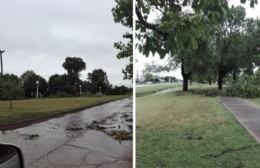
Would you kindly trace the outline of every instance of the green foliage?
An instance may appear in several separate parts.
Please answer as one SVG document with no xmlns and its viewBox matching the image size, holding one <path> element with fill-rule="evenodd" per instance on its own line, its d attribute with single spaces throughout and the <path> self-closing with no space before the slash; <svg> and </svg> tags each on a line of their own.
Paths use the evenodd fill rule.
<svg viewBox="0 0 260 168">
<path fill-rule="evenodd" d="M 243 75 L 235 82 L 230 82 L 226 91 L 226 94 L 229 95 L 236 96 L 244 98 L 253 98 L 260 97 L 260 72 L 259 70 L 256 74 L 252 75 Z"/>
<path fill-rule="evenodd" d="M 124 95 L 132 93 L 132 89 L 130 88 L 125 87 L 127 86 L 115 86 L 109 90 L 108 95 Z"/>
<path fill-rule="evenodd" d="M 184 50 L 189 52 L 198 48 L 199 39 L 203 37 L 208 36 L 213 33 L 213 30 L 218 26 L 218 22 L 225 16 L 227 8 L 227 0 L 207 1 L 192 1 L 188 0 L 181 2 L 175 0 L 170 3 L 166 0 L 157 0 L 153 1 L 145 0 L 138 0 L 137 3 L 136 13 L 138 18 L 136 30 L 137 30 L 137 38 L 140 42 L 139 45 L 139 49 L 143 54 L 147 56 L 151 53 L 153 54 L 158 53 L 162 59 L 168 54 L 172 56 L 178 54 Z M 149 15 L 152 13 L 158 13 L 157 18 L 152 21 L 149 20 Z M 183 12 L 182 8 L 186 7 L 190 9 Z"/>
<path fill-rule="evenodd" d="M 132 33 L 125 33 L 123 36 L 123 38 L 127 41 L 125 42 L 120 41 L 115 43 L 114 42 L 114 47 L 118 50 L 119 50 L 118 54 L 115 56 L 119 59 L 129 58 L 129 63 L 122 71 L 124 75 L 124 79 L 127 79 L 132 80 L 133 76 L 133 49 L 132 51 L 133 45 L 133 37 Z M 133 2 L 130 0 L 115 0 L 116 4 L 116 6 L 112 9 L 112 13 L 114 18 L 114 21 L 117 23 L 121 23 L 122 25 L 127 27 L 131 29 L 133 28 L 133 12 L 132 14 Z"/>
<path fill-rule="evenodd" d="M 152 81 L 154 76 L 152 75 L 154 74 L 149 73 L 145 73 L 144 76 L 144 80 L 145 82 Z"/>
<path fill-rule="evenodd" d="M 67 92 L 65 93 L 72 94 L 73 90 L 72 92 L 72 87 L 74 86 L 70 85 L 68 81 L 69 81 L 68 75 L 65 74 L 61 75 L 56 74 L 51 76 L 50 77 L 48 83 L 49 87 L 49 91 L 51 94 L 55 94 L 58 91 Z"/>
<path fill-rule="evenodd" d="M 40 76 L 35 74 L 34 72 L 35 71 L 29 70 L 22 74 L 20 79 L 25 92 L 25 97 L 34 97 L 35 95 L 37 86 L 36 81 L 39 81 L 39 93 L 43 95 L 45 95 L 48 87 L 48 85 L 46 81 L 43 77 Z"/>
<path fill-rule="evenodd" d="M 17 76 L 12 74 L 4 74 L 0 79 L 0 99 L 3 100 L 9 100 L 20 99 L 24 97 L 24 91 L 19 84 L 19 80 Z"/>
<path fill-rule="evenodd" d="M 129 60 L 129 64 L 127 65 L 126 66 L 122 71 L 122 72 L 124 75 L 124 79 L 127 79 L 132 80 L 133 76 L 133 49 L 132 51 L 133 45 L 133 41 L 131 38 L 126 44 L 120 41 L 121 42 L 118 42 L 114 43 L 114 47 L 119 50 L 119 51 L 116 57 L 119 59 L 128 58 Z"/>
<path fill-rule="evenodd" d="M 151 82 L 156 83 L 160 82 L 160 80 L 158 76 L 154 75 L 151 73 L 148 72 L 144 74 L 144 81 L 147 82 Z"/>
<path fill-rule="evenodd" d="M 91 92 L 94 93 L 99 92 L 100 90 L 100 88 L 102 93 L 106 93 L 109 89 L 111 87 L 108 80 L 106 73 L 106 72 L 101 69 L 96 69 L 91 72 L 93 73 L 88 73 L 88 79 L 90 83 L 91 87 Z"/>
<path fill-rule="evenodd" d="M 178 82 L 178 79 L 176 77 L 172 76 L 165 76 L 164 78 L 165 82 L 170 82 L 168 81 L 173 82 Z"/>
<path fill-rule="evenodd" d="M 75 57 L 67 57 L 65 60 L 65 61 L 62 65 L 67 71 L 69 81 L 67 81 L 71 84 L 69 85 L 73 85 L 76 83 L 74 82 L 79 82 L 79 76 L 80 71 L 85 70 L 86 68 L 86 63 L 81 59 L 83 58 Z"/>
<path fill-rule="evenodd" d="M 254 52 L 259 46 L 259 28 L 256 26 L 250 26 L 254 33 L 251 33 L 245 27 L 245 9 L 241 6 L 228 8 L 228 0 L 209 1 L 189 0 L 180 1 L 176 0 L 171 1 L 165 0 L 137 0 L 136 13 L 137 18 L 136 25 L 136 36 L 138 44 L 136 46 L 140 52 L 146 56 L 158 54 L 162 59 L 167 55 L 171 56 L 175 66 L 181 64 L 183 80 L 183 91 L 188 89 L 187 80 L 194 77 L 200 80 L 208 80 L 209 84 L 218 75 L 219 88 L 221 91 L 223 78 L 233 71 L 235 75 L 240 68 L 247 68 L 252 70 L 256 64 L 260 59 L 253 58 Z M 252 0 L 250 6 L 253 7 L 258 1 Z M 152 19 L 150 16 L 157 17 Z M 254 36 L 249 35 L 254 34 Z"/>
<path fill-rule="evenodd" d="M 116 23 L 120 23 L 124 26 L 129 27 L 127 28 L 132 28 L 133 22 L 133 12 L 132 14 L 133 4 L 132 6 L 133 2 L 130 0 L 115 0 L 116 4 L 116 5 L 112 10 L 112 15 L 113 13 L 114 20 Z"/>
</svg>

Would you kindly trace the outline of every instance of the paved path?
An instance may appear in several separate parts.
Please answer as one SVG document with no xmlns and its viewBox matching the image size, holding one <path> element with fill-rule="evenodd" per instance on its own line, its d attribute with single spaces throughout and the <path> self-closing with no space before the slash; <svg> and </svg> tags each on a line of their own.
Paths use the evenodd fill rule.
<svg viewBox="0 0 260 168">
<path fill-rule="evenodd" d="M 247 131 L 256 139 L 256 141 L 260 142 L 260 106 L 255 105 L 248 101 L 237 97 L 220 97 L 220 100 L 224 105 L 235 117 L 240 123 L 240 124 L 244 126 Z"/>
<path fill-rule="evenodd" d="M 4 133 L 0 133 L 0 142 L 5 143 L 11 143 L 15 144 L 21 148 L 24 154 L 26 168 L 86 168 L 98 168 L 132 168 L 132 141 L 123 141 L 121 142 L 113 139 L 101 131 L 98 131 L 86 128 L 86 125 L 91 123 L 94 120 L 98 122 L 114 114 L 119 114 L 127 112 L 132 113 L 132 100 L 128 98 L 98 106 L 75 113 L 66 115 L 62 117 L 56 118 L 43 122 L 12 131 L 8 131 Z"/>
</svg>

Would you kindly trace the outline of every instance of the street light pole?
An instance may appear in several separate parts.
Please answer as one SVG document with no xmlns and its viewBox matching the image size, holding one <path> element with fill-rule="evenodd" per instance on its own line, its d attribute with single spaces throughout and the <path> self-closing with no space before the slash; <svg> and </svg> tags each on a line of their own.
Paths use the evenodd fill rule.
<svg viewBox="0 0 260 168">
<path fill-rule="evenodd" d="M 101 86 L 100 85 L 99 90 L 100 96 L 102 94 L 101 90 Z"/>
<path fill-rule="evenodd" d="M 81 90 L 82 86 L 80 85 L 79 84 L 80 92 L 80 97 L 81 95 Z"/>
<path fill-rule="evenodd" d="M 39 94 L 39 81 L 36 81 L 37 88 L 36 93 L 36 97 L 38 100 Z"/>
<path fill-rule="evenodd" d="M 6 52 L 4 51 L 6 50 L 0 50 L 0 56 L 1 68 L 0 77 L 3 76 L 3 64 L 2 53 Z"/>
</svg>

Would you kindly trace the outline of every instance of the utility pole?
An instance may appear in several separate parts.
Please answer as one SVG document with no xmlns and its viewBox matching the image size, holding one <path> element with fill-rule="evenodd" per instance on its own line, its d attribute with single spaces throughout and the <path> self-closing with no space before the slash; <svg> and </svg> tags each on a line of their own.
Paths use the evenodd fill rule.
<svg viewBox="0 0 260 168">
<path fill-rule="evenodd" d="M 1 67 L 0 77 L 3 76 L 3 64 L 2 53 L 6 52 L 4 51 L 6 50 L 0 50 L 0 59 L 1 65 L 0 63 Z"/>
</svg>

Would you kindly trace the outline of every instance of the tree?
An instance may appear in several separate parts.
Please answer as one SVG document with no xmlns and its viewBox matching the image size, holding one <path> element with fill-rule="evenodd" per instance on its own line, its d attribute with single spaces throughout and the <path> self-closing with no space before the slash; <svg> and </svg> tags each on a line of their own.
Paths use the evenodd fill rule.
<svg viewBox="0 0 260 168">
<path fill-rule="evenodd" d="M 139 44 L 139 51 L 148 56 L 151 51 L 152 54 L 157 53 L 163 58 L 167 54 L 173 55 L 177 54 L 183 50 L 188 51 L 194 50 L 198 48 L 198 43 L 200 38 L 214 33 L 214 29 L 219 25 L 219 21 L 222 20 L 228 10 L 228 0 L 222 0 L 209 1 L 201 0 L 170 0 L 137 0 L 136 10 L 137 22 L 136 20 L 137 39 L 141 41 Z M 258 1 L 251 0 L 250 6 L 253 7 Z M 157 14 L 155 18 L 151 21 L 150 15 Z M 245 3 L 247 0 L 241 0 L 241 3 Z"/>
<path fill-rule="evenodd" d="M 31 70 L 27 70 L 29 71 L 24 72 L 21 76 L 20 80 L 22 81 L 22 85 L 24 89 L 25 93 L 25 97 L 33 97 L 36 92 L 37 84 L 36 86 L 36 81 L 39 81 L 39 93 L 43 95 L 46 93 L 48 86 L 48 85 L 45 79 L 42 77 L 34 73 L 35 72 Z"/>
<path fill-rule="evenodd" d="M 92 90 L 90 90 L 94 93 L 99 92 L 99 89 L 101 89 L 102 93 L 106 93 L 106 91 L 108 91 L 111 86 L 110 85 L 107 77 L 106 72 L 101 69 L 96 69 L 91 72 L 93 73 L 88 73 L 88 79 L 90 82 Z"/>
<path fill-rule="evenodd" d="M 124 75 L 124 79 L 127 79 L 132 80 L 133 76 L 133 49 L 132 51 L 133 45 L 133 34 L 128 32 L 124 34 L 123 37 L 126 41 L 126 42 L 119 41 L 119 42 L 114 43 L 114 47 L 119 50 L 117 57 L 119 59 L 127 58 L 129 59 L 129 63 L 122 71 Z M 132 3 L 134 3 L 130 0 L 116 0 L 114 1 L 118 4 L 112 9 L 112 15 L 113 13 L 114 20 L 116 23 L 120 23 L 124 26 L 130 28 L 132 31 L 133 25 L 133 17 L 132 10 L 133 6 Z"/>
<path fill-rule="evenodd" d="M 26 71 L 21 75 L 20 80 L 21 84 L 24 85 L 24 84 L 31 76 L 36 75 L 34 71 L 32 70 L 28 70 Z"/>
<path fill-rule="evenodd" d="M 214 46 L 212 42 L 212 39 L 208 38 L 210 39 L 202 39 L 200 40 L 198 45 L 198 49 L 191 52 L 192 56 L 189 59 L 189 64 L 185 66 L 190 68 L 192 72 L 190 79 L 191 80 L 200 82 L 204 82 L 207 81 L 211 86 L 212 81 L 216 79 L 215 63 L 215 59 L 213 56 L 214 52 Z"/>
<path fill-rule="evenodd" d="M 191 67 L 186 65 L 191 63 L 193 64 L 196 59 L 190 59 L 198 54 L 192 52 L 199 48 L 199 44 L 202 39 L 206 39 L 214 35 L 214 31 L 218 27 L 228 11 L 228 4 L 227 0 L 206 1 L 202 0 L 201 1 L 195 0 L 182 0 L 184 1 L 174 0 L 170 1 L 168 0 L 137 0 L 136 11 L 137 20 L 136 22 L 137 38 L 139 42 L 138 47 L 139 52 L 147 56 L 158 53 L 161 59 L 162 59 L 168 54 L 181 65 L 183 80 L 183 91 L 187 91 L 188 87 L 187 81 L 192 76 Z M 251 0 L 250 6 L 253 7 L 257 3 L 255 0 Z M 158 17 L 151 19 L 150 15 L 154 14 Z M 245 3 L 245 0 L 241 0 L 241 3 Z"/>
<path fill-rule="evenodd" d="M 200 38 L 209 35 L 214 29 L 218 24 L 219 20 L 224 16 L 228 6 L 226 0 L 208 1 L 200 1 L 182 0 L 184 1 L 175 0 L 171 1 L 167 0 L 137 0 L 136 13 L 138 20 L 136 21 L 137 27 L 137 37 L 140 42 L 138 47 L 140 52 L 147 56 L 151 53 L 153 54 L 158 53 L 162 59 L 168 54 L 172 56 L 178 54 L 184 50 L 189 52 L 198 48 L 198 42 Z M 158 13 L 157 17 L 151 22 L 149 18 L 152 13 Z M 189 8 L 189 10 L 184 10 L 184 8 Z"/>
<path fill-rule="evenodd" d="M 19 83 L 19 79 L 16 75 L 12 74 L 4 74 L 0 79 L 0 99 L 3 100 L 11 100 L 19 98 L 22 98 L 24 95 L 23 89 L 21 87 Z M 11 109 L 11 106 L 10 107 Z"/>
<path fill-rule="evenodd" d="M 68 94 L 73 95 L 75 96 L 78 89 L 79 89 L 79 85 L 82 85 L 82 81 L 79 79 L 77 80 L 77 84 L 74 83 L 72 86 L 69 82 L 71 78 L 66 74 L 61 75 L 55 74 L 51 76 L 50 77 L 48 82 L 49 88 L 50 95 L 51 94 L 56 94 L 58 92 L 63 92 Z"/>
<path fill-rule="evenodd" d="M 123 86 L 114 86 L 114 87 L 110 89 L 108 94 L 113 95 L 125 95 L 131 93 L 132 89 L 125 87 L 127 86 L 121 85 Z"/>
<path fill-rule="evenodd" d="M 75 57 L 68 57 L 64 60 L 66 61 L 61 65 L 67 70 L 67 72 L 69 79 L 70 85 L 75 85 L 76 82 L 79 82 L 79 78 L 80 74 L 79 74 L 81 71 L 86 69 L 86 64 L 81 58 Z"/>
<path fill-rule="evenodd" d="M 188 81 L 191 77 L 192 74 L 190 65 L 192 64 L 192 56 L 194 55 L 193 51 L 198 49 L 199 45 L 199 40 L 204 37 L 210 35 L 219 21 L 225 14 L 227 3 L 225 0 L 214 1 L 191 1 L 185 0 L 181 2 L 177 1 L 170 1 L 166 0 L 160 1 L 156 1 L 138 0 L 136 9 L 137 21 L 137 27 L 138 33 L 137 37 L 140 42 L 138 47 L 140 52 L 147 56 L 151 53 L 153 54 L 158 53 L 162 59 L 168 54 L 176 61 L 176 65 L 181 64 L 181 71 L 183 78 L 183 91 L 188 91 Z M 158 11 L 159 15 L 153 22 L 148 22 L 150 14 L 152 10 Z M 189 6 L 191 10 L 187 11 L 182 11 L 182 7 Z"/>
<path fill-rule="evenodd" d="M 57 87 L 60 87 L 60 85 L 58 81 L 58 80 L 60 77 L 61 76 L 57 74 L 53 74 L 55 75 L 50 76 L 48 82 L 49 89 L 52 93 Z"/>
<path fill-rule="evenodd" d="M 247 48 L 247 52 L 251 55 L 253 55 L 254 56 L 250 58 L 254 59 L 251 61 L 255 64 L 254 65 L 259 67 L 260 65 L 260 31 L 260 20 L 256 19 L 257 20 L 249 19 L 248 18 L 246 25 L 246 43 L 251 45 L 248 45 Z"/>
<path fill-rule="evenodd" d="M 146 82 L 153 81 L 154 77 L 154 75 L 150 73 L 145 73 L 143 74 L 144 78 L 145 83 Z"/>
<path fill-rule="evenodd" d="M 245 39 L 243 34 L 245 23 L 245 17 L 246 13 L 244 8 L 240 6 L 236 7 L 232 6 L 229 11 L 226 18 L 224 19 L 223 19 L 221 28 L 217 29 L 216 32 L 215 40 L 216 54 L 216 63 L 218 75 L 218 90 L 222 90 L 223 79 L 227 74 L 233 70 L 234 81 L 236 78 L 236 73 L 239 67 L 239 61 L 241 61 L 245 62 L 244 56 L 248 54 L 246 50 L 244 50 L 248 47 L 246 46 Z"/>
<path fill-rule="evenodd" d="M 178 82 L 177 78 L 173 76 L 166 76 L 163 78 L 165 82 Z"/>
</svg>

